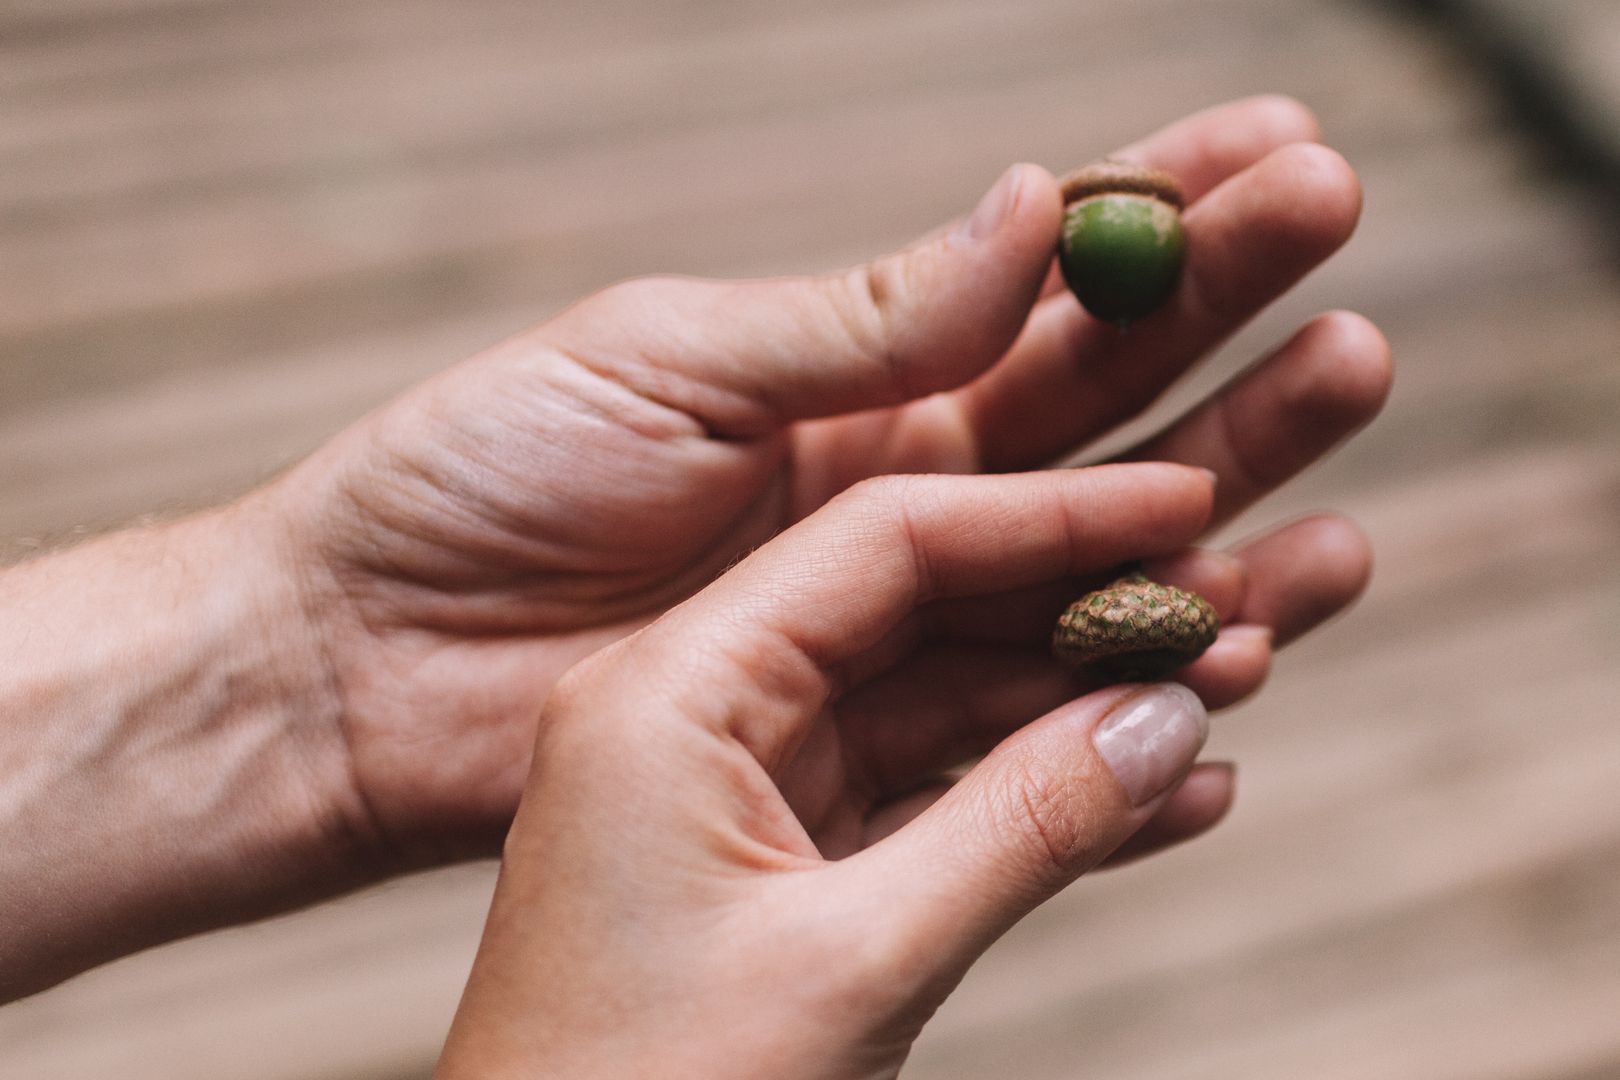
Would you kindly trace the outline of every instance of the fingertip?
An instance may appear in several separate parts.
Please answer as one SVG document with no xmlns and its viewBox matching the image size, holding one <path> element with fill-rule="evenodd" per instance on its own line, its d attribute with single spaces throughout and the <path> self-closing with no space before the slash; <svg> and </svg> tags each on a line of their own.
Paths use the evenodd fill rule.
<svg viewBox="0 0 1620 1080">
<path fill-rule="evenodd" d="M 1282 145 L 1295 142 L 1319 142 L 1323 136 L 1321 124 L 1315 112 L 1297 98 L 1283 93 L 1263 93 L 1234 101 L 1229 107 L 1246 121 L 1245 128 L 1253 138 L 1267 145 Z"/>
<path fill-rule="evenodd" d="M 1317 142 L 1296 142 L 1278 149 L 1261 164 L 1276 172 L 1275 178 L 1296 196 L 1282 204 L 1293 209 L 1297 216 L 1293 223 L 1300 235 L 1316 235 L 1333 250 L 1348 240 L 1358 224 L 1363 206 L 1363 191 L 1358 175 L 1345 157 L 1336 150 Z"/>
<path fill-rule="evenodd" d="M 1198 810 L 1196 816 L 1206 823 L 1204 827 L 1212 826 L 1226 816 L 1238 794 L 1238 765 L 1232 761 L 1200 761 L 1192 770 L 1176 792 L 1183 810 Z"/>
<path fill-rule="evenodd" d="M 1368 418 L 1376 414 L 1386 401 L 1393 385 L 1394 373 L 1393 351 L 1388 340 L 1376 324 L 1361 314 L 1345 310 L 1336 310 L 1322 314 L 1310 326 L 1325 339 L 1323 364 L 1332 364 L 1337 376 L 1338 400 L 1352 415 Z"/>
<path fill-rule="evenodd" d="M 1240 607 L 1246 589 L 1247 565 L 1232 553 L 1195 547 L 1167 557 L 1146 560 L 1142 570 L 1149 579 L 1198 593 L 1211 604 L 1222 619 L 1231 618 Z"/>
<path fill-rule="evenodd" d="M 1213 827 L 1227 816 L 1235 802 L 1237 769 L 1236 764 L 1228 761 L 1200 762 L 1194 767 L 1170 801 L 1167 807 L 1184 836 L 1197 835 Z"/>
<path fill-rule="evenodd" d="M 965 384 L 999 361 L 1024 327 L 1049 275 L 1061 225 L 1062 206 L 1056 180 L 1040 165 L 1019 162 L 1003 171 L 971 212 L 945 232 L 832 279 L 834 324 L 857 328 L 861 351 L 880 360 L 892 377 L 885 394 L 869 395 L 861 404 L 867 407 L 920 397 Z"/>
<path fill-rule="evenodd" d="M 1393 362 L 1390 347 L 1376 326 L 1360 315 L 1337 310 L 1310 320 L 1272 359 L 1268 383 L 1272 394 L 1258 397 L 1267 415 L 1286 417 L 1289 428 L 1297 430 L 1296 445 L 1311 450 L 1303 464 L 1374 418 L 1387 399 L 1392 384 Z"/>
<path fill-rule="evenodd" d="M 1018 246 L 1026 246 L 1037 241 L 1043 251 L 1054 246 L 1062 207 L 1058 183 L 1049 171 L 1033 163 L 1018 163 L 1007 168 L 988 189 L 976 206 L 949 235 L 949 241 L 964 243 L 970 247 L 990 243 L 1020 242 Z"/>
<path fill-rule="evenodd" d="M 1358 526 L 1338 514 L 1326 513 L 1301 518 L 1247 542 L 1235 551 L 1249 566 L 1251 582 L 1241 617 L 1246 622 L 1269 626 L 1275 631 L 1276 644 L 1283 646 L 1353 603 L 1364 591 L 1371 577 L 1373 557 L 1371 544 Z"/>
<path fill-rule="evenodd" d="M 1177 677 L 1198 695 L 1208 709 L 1215 710 L 1227 708 L 1257 692 L 1269 676 L 1272 664 L 1274 635 L 1271 627 L 1255 624 L 1234 624 L 1223 627 L 1216 640 L 1202 656 L 1180 672 Z"/>
<path fill-rule="evenodd" d="M 1161 811 L 1153 825 L 1167 843 L 1182 842 L 1206 834 L 1222 822 L 1230 813 L 1236 797 L 1236 765 L 1230 762 L 1205 762 L 1195 766 Z"/>
<path fill-rule="evenodd" d="M 1324 597 L 1335 601 L 1341 606 L 1351 603 L 1366 589 L 1371 577 L 1374 556 L 1371 541 L 1357 524 L 1344 516 L 1333 513 L 1321 513 L 1301 520 L 1296 527 L 1306 531 L 1312 547 L 1317 553 L 1321 576 L 1319 588 Z"/>
<path fill-rule="evenodd" d="M 1108 858 L 1108 868 L 1123 866 L 1206 834 L 1226 818 L 1235 800 L 1236 767 L 1227 762 L 1207 762 L 1196 765 L 1146 824 Z"/>
<path fill-rule="evenodd" d="M 973 239 L 980 249 L 993 255 L 985 271 L 998 275 L 997 287 L 1005 289 L 1008 281 L 1017 281 L 1019 294 L 1031 293 L 1020 314 L 1019 329 L 1036 300 L 1044 296 L 1055 267 L 1054 257 L 1061 228 L 1063 205 L 1059 184 L 1053 174 L 1042 166 L 1031 163 L 1017 163 L 1005 171 L 997 185 L 1005 185 L 1007 200 L 1004 215 L 995 230 Z"/>
<path fill-rule="evenodd" d="M 1184 841 L 1206 833 L 1227 816 L 1235 799 L 1235 767 L 1226 761 L 1196 764 L 1171 793 L 1136 838 L 1155 849 Z"/>
<path fill-rule="evenodd" d="M 1024 162 L 1013 165 L 1009 170 L 1018 193 L 1016 221 L 1028 216 L 1035 223 L 1057 222 L 1061 218 L 1063 210 L 1061 188 L 1055 175 L 1043 166 L 1033 163 Z"/>
<path fill-rule="evenodd" d="M 1149 467 L 1167 470 L 1174 474 L 1178 482 L 1189 485 L 1199 491 L 1212 496 L 1219 483 L 1219 474 L 1214 470 L 1206 467 L 1178 462 L 1142 462 Z"/>
<path fill-rule="evenodd" d="M 1220 479 L 1219 475 L 1215 470 L 1202 466 L 1183 466 L 1195 475 L 1202 508 L 1202 517 L 1201 524 L 1206 525 L 1213 519 Z"/>
<path fill-rule="evenodd" d="M 1245 320 L 1344 245 L 1356 227 L 1361 211 L 1361 184 L 1346 160 L 1334 150 L 1317 143 L 1296 142 L 1277 149 L 1226 181 L 1187 211 L 1188 261 L 1180 296 L 1180 319 L 1217 326 L 1231 326 Z"/>
<path fill-rule="evenodd" d="M 1016 166 L 1003 171 L 980 198 L 972 212 L 962 219 L 950 235 L 950 239 L 961 241 L 970 246 L 992 239 L 1015 218 L 1021 195 L 1021 177 Z"/>
<path fill-rule="evenodd" d="M 1037 274 L 1036 299 L 1044 294 L 1045 286 L 1054 265 L 1054 256 L 1062 227 L 1063 201 L 1059 182 L 1049 170 L 1034 163 L 1018 163 L 1008 171 L 1017 193 L 1009 233 L 1016 238 L 1020 261 L 1027 259 Z"/>
<path fill-rule="evenodd" d="M 1247 169 L 1280 147 L 1294 143 L 1319 141 L 1322 129 L 1313 113 L 1297 100 L 1281 94 L 1264 94 L 1215 105 L 1175 122 L 1113 156 L 1169 171 L 1179 178 L 1191 203 L 1198 201 L 1204 194 L 1241 170 Z"/>
<path fill-rule="evenodd" d="M 1105 463 L 1077 470 L 1094 481 L 1095 505 L 1106 505 L 1109 499 L 1133 499 L 1145 514 L 1157 516 L 1167 546 L 1155 552 L 1139 552 L 1143 556 L 1169 553 L 1189 541 L 1210 522 L 1215 506 L 1216 473 L 1206 468 L 1165 461 L 1129 461 Z"/>
</svg>

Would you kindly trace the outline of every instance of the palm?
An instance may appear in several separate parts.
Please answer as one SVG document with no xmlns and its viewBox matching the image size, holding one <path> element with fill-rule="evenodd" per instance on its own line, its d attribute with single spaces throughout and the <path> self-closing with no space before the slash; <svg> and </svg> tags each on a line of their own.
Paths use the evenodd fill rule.
<svg viewBox="0 0 1620 1080">
<path fill-rule="evenodd" d="M 451 430 L 442 441 L 403 440 L 380 448 L 382 462 L 370 462 L 350 489 L 352 548 L 338 556 L 365 574 L 360 600 L 388 610 L 395 621 L 461 638 L 474 634 L 556 638 L 639 624 L 703 587 L 724 567 L 860 479 L 885 473 L 969 471 L 972 456 L 959 429 L 927 422 L 941 413 L 935 401 L 798 425 L 754 439 L 647 438 L 646 431 L 618 421 L 605 426 L 594 415 L 562 413 L 549 388 L 540 388 L 533 412 L 508 395 L 447 405 L 505 432 L 579 432 L 566 443 L 548 438 L 486 439 Z M 374 477 L 405 479 L 379 486 Z"/>
<path fill-rule="evenodd" d="M 411 807 L 431 805 L 448 827 L 459 830 L 466 817 L 498 829 L 521 785 L 534 719 L 555 678 L 580 658 L 635 630 L 708 583 L 731 562 L 864 476 L 901 470 L 930 471 L 953 467 L 960 447 L 907 440 L 904 457 L 885 452 L 907 428 L 919 429 L 916 405 L 794 427 L 778 435 L 745 441 L 682 438 L 654 439 L 627 424 L 595 425 L 588 416 L 557 416 L 559 395 L 547 387 L 518 400 L 508 393 L 443 406 L 484 419 L 478 431 L 450 430 L 444 442 L 382 442 L 345 491 L 353 545 L 335 555 L 358 616 L 367 669 L 389 673 L 384 694 L 374 678 L 349 698 L 347 720 L 359 770 L 406 780 Z M 587 432 L 573 443 L 481 437 L 489 430 Z M 466 478 L 545 476 L 547 483 L 468 484 Z M 602 471 L 582 471 L 580 461 L 605 463 Z"/>
</svg>

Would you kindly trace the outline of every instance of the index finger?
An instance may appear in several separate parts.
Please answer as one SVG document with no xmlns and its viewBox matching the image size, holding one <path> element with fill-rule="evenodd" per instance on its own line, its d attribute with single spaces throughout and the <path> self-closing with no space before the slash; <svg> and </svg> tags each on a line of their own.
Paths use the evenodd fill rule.
<svg viewBox="0 0 1620 1080">
<path fill-rule="evenodd" d="M 1189 205 L 1227 179 L 1288 144 L 1320 141 L 1322 131 L 1313 113 L 1297 100 L 1281 95 L 1262 95 L 1218 105 L 1190 115 L 1115 153 L 1115 158 L 1167 171 L 1179 180 Z"/>
<path fill-rule="evenodd" d="M 795 746 L 805 724 L 839 687 L 841 666 L 878 642 L 920 605 L 936 599 L 1003 592 L 1066 576 L 1098 572 L 1131 559 L 1169 554 L 1187 545 L 1205 527 L 1214 495 L 1210 474 L 1198 469 L 1162 463 L 1133 463 L 1009 476 L 898 476 L 864 482 L 768 543 L 707 589 L 649 628 L 647 645 L 677 665 L 664 673 L 688 716 L 710 715 L 770 767 Z M 690 679 L 693 654 L 705 657 L 703 677 Z"/>
<path fill-rule="evenodd" d="M 1296 143 L 1321 141 L 1322 133 L 1318 119 L 1306 106 L 1291 97 L 1273 94 L 1255 96 L 1220 104 L 1189 115 L 1108 156 L 1165 171 L 1177 178 L 1189 205 L 1231 177 L 1257 163 L 1279 148 Z M 1055 262 L 1042 289 L 1043 298 L 1058 294 L 1067 288 Z"/>
</svg>

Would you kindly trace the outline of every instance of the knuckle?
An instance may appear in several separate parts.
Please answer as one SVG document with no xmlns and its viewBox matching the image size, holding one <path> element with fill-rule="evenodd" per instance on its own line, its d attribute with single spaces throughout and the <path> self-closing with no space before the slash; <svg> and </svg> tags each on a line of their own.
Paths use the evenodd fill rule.
<svg viewBox="0 0 1620 1080">
<path fill-rule="evenodd" d="M 653 299 L 669 287 L 669 279 L 657 276 L 639 276 L 622 280 L 609 285 L 596 294 L 598 298 L 605 301 L 638 302 Z"/>
<path fill-rule="evenodd" d="M 944 516 L 933 509 L 941 498 L 938 478 L 916 474 L 892 474 L 861 481 L 847 492 L 848 513 L 851 524 L 861 531 L 874 534 L 889 544 L 901 539 L 911 546 L 917 546 L 923 538 L 918 534 L 931 531 L 928 523 Z"/>
<path fill-rule="evenodd" d="M 863 479 L 852 486 L 838 501 L 845 503 L 861 517 L 882 521 L 892 521 L 915 497 L 919 489 L 925 482 L 923 477 L 906 474 L 889 474 Z"/>
<path fill-rule="evenodd" d="M 576 726 L 594 727 L 601 724 L 603 716 L 615 710 L 602 708 L 605 703 L 623 696 L 625 672 L 639 669 L 637 652 L 643 639 L 644 632 L 611 643 L 577 662 L 557 678 L 546 696 L 542 710 L 545 729 L 570 729 Z"/>
<path fill-rule="evenodd" d="M 661 677 L 639 634 L 618 641 L 581 660 L 557 678 L 540 709 L 534 754 L 564 769 L 594 772 L 611 772 L 620 766 L 617 758 L 602 754 L 602 746 L 652 746 L 656 740 L 651 733 L 665 723 L 678 722 L 683 713 L 663 707 L 656 690 L 649 692 L 648 683 Z"/>
<path fill-rule="evenodd" d="M 1052 773 L 1033 761 L 1026 761 L 1013 771 L 1012 779 L 1003 796 L 1005 804 L 998 815 L 1012 834 L 1013 848 L 1026 866 L 1032 867 L 1042 884 L 1064 883 L 1078 875 L 1087 866 L 1090 851 L 1087 802 L 1082 791 L 1073 783 Z"/>
<path fill-rule="evenodd" d="M 908 259 L 902 255 L 891 255 L 863 265 L 847 273 L 840 282 L 841 301 L 838 305 L 847 331 L 859 352 L 871 360 L 878 376 L 889 384 L 895 396 L 904 400 L 917 395 L 912 383 L 914 374 L 900 345 L 902 321 L 901 315 L 912 292 Z"/>
<path fill-rule="evenodd" d="M 937 585 L 928 553 L 934 527 L 930 524 L 940 516 L 924 509 L 933 497 L 934 477 L 901 474 L 881 476 L 860 481 L 834 501 L 831 519 L 844 541 L 839 546 L 846 566 L 882 567 L 886 573 L 908 573 L 912 590 L 919 599 L 932 595 Z M 897 555 L 906 561 L 903 569 Z"/>
<path fill-rule="evenodd" d="M 586 298 L 575 310 L 592 318 L 608 318 L 622 319 L 642 310 L 656 310 L 669 303 L 673 295 L 682 285 L 679 279 L 665 276 L 641 276 L 622 280 L 608 285 Z"/>
<path fill-rule="evenodd" d="M 557 679 L 546 698 L 543 712 L 546 727 L 553 728 L 569 724 L 590 712 L 590 700 L 596 680 L 594 669 L 598 662 L 595 657 L 589 657 L 565 672 Z"/>
</svg>

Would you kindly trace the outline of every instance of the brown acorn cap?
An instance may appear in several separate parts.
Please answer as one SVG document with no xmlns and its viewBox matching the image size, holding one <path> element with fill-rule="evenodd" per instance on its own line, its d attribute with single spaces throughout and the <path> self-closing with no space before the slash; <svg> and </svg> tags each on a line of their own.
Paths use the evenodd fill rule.
<svg viewBox="0 0 1620 1080">
<path fill-rule="evenodd" d="M 1209 602 L 1196 593 L 1152 581 L 1133 572 L 1076 600 L 1061 615 L 1052 637 L 1052 648 L 1058 659 L 1074 668 L 1086 668 L 1113 681 L 1154 680 L 1198 658 L 1216 639 L 1221 619 Z"/>
<path fill-rule="evenodd" d="M 1109 159 L 1076 169 L 1059 180 L 1065 207 L 1092 196 L 1107 194 L 1133 194 L 1156 198 L 1180 210 L 1186 203 L 1179 182 L 1169 172 Z"/>
</svg>

